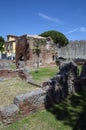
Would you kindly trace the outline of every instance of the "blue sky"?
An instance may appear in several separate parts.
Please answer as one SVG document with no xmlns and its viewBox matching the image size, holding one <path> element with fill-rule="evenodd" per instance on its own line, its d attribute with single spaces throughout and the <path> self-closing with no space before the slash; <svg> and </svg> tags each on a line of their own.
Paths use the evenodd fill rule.
<svg viewBox="0 0 86 130">
<path fill-rule="evenodd" d="M 64 34 L 70 40 L 86 40 L 86 0 L 0 0 L 0 35 L 4 37 L 4 38 L 7 37 L 5 36 L 10 34 L 15 35 L 32 34 L 39 34 L 46 31 L 51 30 L 55 30 L 60 32 Z"/>
</svg>

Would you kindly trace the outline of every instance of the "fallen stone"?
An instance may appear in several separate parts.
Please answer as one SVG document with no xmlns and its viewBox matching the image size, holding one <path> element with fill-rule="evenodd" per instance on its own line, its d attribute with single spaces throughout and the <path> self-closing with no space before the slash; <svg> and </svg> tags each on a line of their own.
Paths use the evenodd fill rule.
<svg viewBox="0 0 86 130">
<path fill-rule="evenodd" d="M 45 91 L 41 89 L 39 89 L 32 91 L 32 92 L 20 95 L 15 97 L 14 100 L 14 104 L 16 104 L 19 108 L 22 114 L 26 114 L 25 115 L 34 111 L 35 110 L 37 110 L 43 107 L 44 107 L 45 100 L 46 94 L 46 92 Z"/>
<path fill-rule="evenodd" d="M 11 123 L 15 121 L 18 117 L 19 109 L 15 104 L 11 104 L 11 105 L 3 107 L 2 109 L 1 107 L 0 113 L 2 122 L 6 125 Z"/>
</svg>

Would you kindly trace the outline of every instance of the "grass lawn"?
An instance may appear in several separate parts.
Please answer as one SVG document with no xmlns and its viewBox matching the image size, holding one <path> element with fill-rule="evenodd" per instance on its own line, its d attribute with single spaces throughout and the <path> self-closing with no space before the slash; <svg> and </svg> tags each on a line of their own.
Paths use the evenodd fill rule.
<svg viewBox="0 0 86 130">
<path fill-rule="evenodd" d="M 58 104 L 54 104 L 51 108 L 44 110 L 41 111 L 33 114 L 29 116 L 24 118 L 25 119 L 20 120 L 15 123 L 12 124 L 8 126 L 2 126 L 4 125 L 0 124 L 0 130 L 86 130 L 86 91 L 82 92 L 81 92 L 77 94 L 77 93 L 65 99 L 65 100 Z"/>
<path fill-rule="evenodd" d="M 33 80 L 38 83 L 43 83 L 41 82 L 46 81 L 54 76 L 55 76 L 55 74 L 59 71 L 59 67 L 58 66 L 55 66 L 51 67 L 39 68 L 38 72 L 36 72 L 34 71 L 36 70 L 32 71 Z"/>
</svg>

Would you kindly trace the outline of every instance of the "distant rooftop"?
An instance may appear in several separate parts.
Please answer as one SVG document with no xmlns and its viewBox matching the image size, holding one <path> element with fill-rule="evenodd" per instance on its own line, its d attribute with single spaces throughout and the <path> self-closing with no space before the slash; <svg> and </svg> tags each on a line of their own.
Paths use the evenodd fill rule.
<svg viewBox="0 0 86 130">
<path fill-rule="evenodd" d="M 30 37 L 40 39 L 47 39 L 43 37 L 38 35 L 28 35 L 27 33 L 27 37 Z"/>
<path fill-rule="evenodd" d="M 19 37 L 14 35 L 9 34 L 11 35 L 7 35 L 7 37 L 11 37 L 9 36 L 14 37 Z"/>
</svg>

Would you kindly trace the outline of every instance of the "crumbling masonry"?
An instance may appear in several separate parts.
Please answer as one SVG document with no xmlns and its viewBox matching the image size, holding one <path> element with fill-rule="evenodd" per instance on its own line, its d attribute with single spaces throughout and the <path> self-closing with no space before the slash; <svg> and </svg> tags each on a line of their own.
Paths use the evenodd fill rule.
<svg viewBox="0 0 86 130">
<path fill-rule="evenodd" d="M 47 109 L 53 104 L 61 102 L 64 99 L 69 95 L 75 93 L 75 91 L 83 90 L 85 88 L 86 84 L 86 64 L 84 64 L 82 71 L 80 76 L 79 76 L 77 67 L 75 63 L 73 62 L 66 62 L 61 64 L 59 73 L 58 73 L 51 79 L 43 83 L 42 88 L 37 89 L 29 93 L 23 94 L 15 97 L 13 102 L 14 103 L 6 107 L 1 108 L 0 113 L 0 118 L 3 123 L 6 124 L 6 125 L 16 121 L 16 120 L 21 118 L 22 117 L 26 116 L 37 111 L 45 108 Z"/>
</svg>

